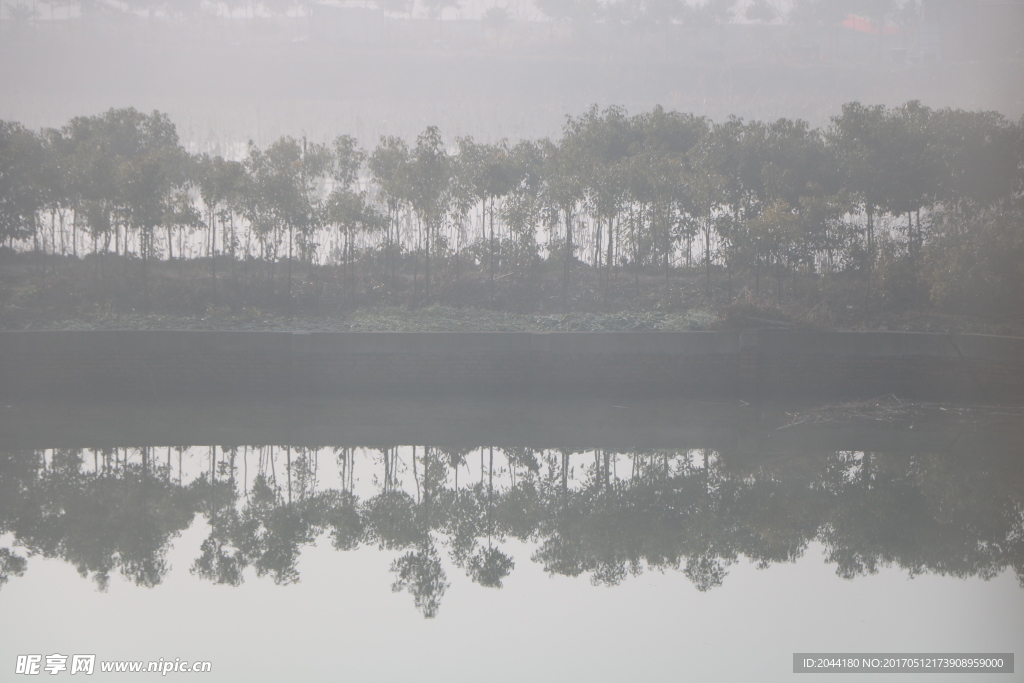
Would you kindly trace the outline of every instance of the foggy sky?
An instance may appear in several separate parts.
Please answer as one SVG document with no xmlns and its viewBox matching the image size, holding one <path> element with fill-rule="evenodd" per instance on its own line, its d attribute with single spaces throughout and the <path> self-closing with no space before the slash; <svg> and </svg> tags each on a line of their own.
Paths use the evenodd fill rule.
<svg viewBox="0 0 1024 683">
<path fill-rule="evenodd" d="M 560 22 L 516 22 L 498 32 L 475 20 L 428 21 L 386 17 L 373 10 L 314 9 L 311 16 L 256 20 L 226 20 L 205 14 L 179 21 L 140 18 L 106 10 L 84 20 L 42 20 L 50 14 L 42 3 L 38 22 L 16 30 L 6 7 L 0 39 L 0 117 L 34 127 L 61 126 L 71 117 L 126 106 L 169 113 L 189 149 L 239 156 L 250 138 L 262 146 L 285 134 L 325 140 L 346 132 L 371 147 L 383 133 L 411 138 L 428 125 L 438 125 L 446 139 L 468 134 L 482 140 L 558 137 L 566 115 L 577 115 L 591 105 L 623 105 L 633 114 L 658 105 L 722 119 L 730 115 L 756 119 L 801 118 L 822 126 L 849 100 L 894 106 L 916 98 L 928 106 L 996 110 L 1014 119 L 1024 114 L 1024 72 L 1020 50 L 992 56 L 948 53 L 937 59 L 916 59 L 917 36 L 868 36 L 845 29 L 809 31 L 777 21 L 768 26 L 737 24 L 699 29 L 687 27 L 575 26 Z M 463 3 L 462 16 L 480 15 L 476 4 Z M 947 25 L 944 48 L 954 43 Z"/>
</svg>

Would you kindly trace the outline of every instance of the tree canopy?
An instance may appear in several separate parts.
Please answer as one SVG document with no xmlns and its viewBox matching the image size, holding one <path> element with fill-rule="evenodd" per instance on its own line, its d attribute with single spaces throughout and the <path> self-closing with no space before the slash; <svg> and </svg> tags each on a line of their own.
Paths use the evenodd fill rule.
<svg viewBox="0 0 1024 683">
<path fill-rule="evenodd" d="M 993 265 L 1000 259 L 986 239 L 972 239 L 993 230 L 1020 231 L 1024 194 L 1024 136 L 1022 126 L 995 113 L 929 108 L 916 101 L 892 109 L 852 102 L 820 130 L 800 120 L 746 121 L 734 117 L 718 122 L 660 108 L 632 116 L 619 106 L 568 117 L 559 140 L 481 143 L 465 136 L 449 144 L 436 127 L 428 127 L 413 143 L 387 136 L 368 152 L 347 134 L 326 145 L 285 136 L 263 148 L 251 143 L 243 160 L 186 153 L 169 118 L 126 109 L 71 120 L 65 127 L 34 132 L 14 122 L 0 122 L 0 242 L 16 251 L 55 255 L 113 254 L 148 262 L 153 259 L 214 258 L 210 284 L 217 283 L 216 260 L 263 260 L 272 276 L 274 262 L 287 262 L 288 285 L 281 298 L 289 308 L 297 296 L 291 286 L 293 261 L 312 269 L 343 265 L 350 299 L 410 275 L 420 304 L 456 292 L 465 273 L 486 272 L 492 306 L 499 286 L 525 288 L 549 265 L 559 272 L 560 306 L 569 310 L 585 288 L 582 276 L 605 282 L 662 271 L 666 279 L 691 267 L 727 275 L 730 282 L 760 292 L 762 274 L 774 274 L 780 301 L 784 282 L 856 276 L 891 299 L 907 286 L 937 303 L 962 303 L 942 276 L 967 261 Z M 994 266 L 1004 292 L 1021 283 L 1019 271 Z M 1020 296 L 984 304 L 994 310 L 1022 311 Z"/>
</svg>

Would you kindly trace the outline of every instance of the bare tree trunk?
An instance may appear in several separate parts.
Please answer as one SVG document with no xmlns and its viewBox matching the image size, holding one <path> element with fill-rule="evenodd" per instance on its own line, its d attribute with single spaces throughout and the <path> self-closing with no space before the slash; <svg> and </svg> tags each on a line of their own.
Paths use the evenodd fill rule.
<svg viewBox="0 0 1024 683">
<path fill-rule="evenodd" d="M 414 271 L 411 306 L 415 307 L 417 303 L 417 296 L 418 260 L 418 249 L 414 250 L 413 249 Z"/>
<path fill-rule="evenodd" d="M 671 260 L 671 244 L 672 244 L 670 228 L 670 222 L 668 219 L 668 212 L 666 212 L 663 234 L 664 236 L 664 262 L 665 282 L 668 283 L 670 278 Z"/>
<path fill-rule="evenodd" d="M 614 217 L 610 217 L 608 223 L 608 236 L 606 262 L 605 284 L 604 303 L 604 307 L 607 308 L 613 266 L 614 226 Z"/>
<path fill-rule="evenodd" d="M 639 272 L 640 264 L 639 241 L 639 229 L 643 224 L 643 206 L 641 205 L 636 219 L 633 223 L 632 229 L 633 245 L 634 253 L 633 264 L 636 293 L 639 297 L 640 291 Z"/>
<path fill-rule="evenodd" d="M 424 299 L 425 303 L 429 305 L 430 297 L 430 261 L 431 235 L 432 227 L 430 222 L 428 221 L 425 226 L 425 292 Z"/>
<path fill-rule="evenodd" d="M 216 286 L 217 282 L 216 269 L 216 238 L 217 228 L 216 213 L 211 209 L 211 284 L 211 306 L 216 306 Z"/>
<path fill-rule="evenodd" d="M 287 275 L 286 302 L 286 315 L 291 315 L 291 297 L 292 275 L 292 263 L 293 241 L 293 227 L 289 224 L 288 233 L 288 252 Z"/>
<path fill-rule="evenodd" d="M 490 202 L 490 252 L 489 264 L 490 268 L 490 300 L 493 305 L 495 292 L 495 262 L 496 252 L 495 243 L 493 197 Z M 485 217 L 486 215 L 486 207 L 485 209 Z"/>
<path fill-rule="evenodd" d="M 710 272 L 711 264 L 710 233 L 711 229 L 710 222 L 710 214 L 705 219 L 705 224 L 703 229 L 704 233 L 705 251 L 705 295 L 709 302 L 711 297 L 710 290 Z"/>
<path fill-rule="evenodd" d="M 566 232 L 566 252 L 564 260 L 562 291 L 562 304 L 563 312 L 568 312 L 568 292 L 571 266 L 574 248 L 573 247 L 573 233 L 572 208 L 565 208 Z"/>
<path fill-rule="evenodd" d="M 150 249 L 147 243 L 147 235 L 150 231 L 144 228 L 140 236 L 143 266 L 143 309 L 145 313 L 149 313 L 149 302 L 148 273 L 149 253 Z"/>
<path fill-rule="evenodd" d="M 347 230 L 346 233 L 348 254 L 347 255 L 349 287 L 350 300 L 354 300 L 357 280 L 356 281 L 354 244 L 354 240 L 351 234 L 351 230 Z"/>
<path fill-rule="evenodd" d="M 872 273 L 874 265 L 874 237 L 873 233 L 874 223 L 874 209 L 873 205 L 869 203 L 866 207 L 867 215 L 866 239 L 867 243 L 866 286 L 864 307 L 866 315 L 870 307 L 872 280 Z"/>
</svg>

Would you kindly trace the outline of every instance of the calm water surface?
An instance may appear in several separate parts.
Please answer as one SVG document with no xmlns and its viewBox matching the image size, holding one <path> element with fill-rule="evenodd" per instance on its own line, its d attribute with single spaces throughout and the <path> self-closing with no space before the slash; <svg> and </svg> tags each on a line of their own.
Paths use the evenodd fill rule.
<svg viewBox="0 0 1024 683">
<path fill-rule="evenodd" d="M 17 654 L 96 654 L 99 660 L 209 660 L 211 681 L 461 681 L 792 680 L 792 652 L 1017 652 L 1024 641 L 1024 422 L 1020 408 L 908 405 L 890 398 L 853 407 L 664 401 L 576 402 L 422 399 L 343 399 L 281 403 L 125 405 L 7 405 L 0 414 L 0 680 L 12 679 Z M 1024 680 L 1019 663 L 1016 675 L 946 676 L 943 680 Z M 132 675 L 97 673 L 88 680 L 129 680 Z"/>
</svg>

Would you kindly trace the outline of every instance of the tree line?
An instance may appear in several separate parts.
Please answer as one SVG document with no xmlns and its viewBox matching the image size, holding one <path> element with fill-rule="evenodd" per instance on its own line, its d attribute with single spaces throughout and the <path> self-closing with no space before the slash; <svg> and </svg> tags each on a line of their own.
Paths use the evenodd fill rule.
<svg viewBox="0 0 1024 683">
<path fill-rule="evenodd" d="M 140 586 L 157 586 L 170 569 L 165 557 L 170 543 L 201 514 L 211 529 L 192 565 L 192 573 L 211 582 L 237 586 L 251 573 L 285 585 L 299 580 L 298 561 L 302 548 L 326 537 L 339 552 L 374 546 L 399 553 L 391 566 L 394 590 L 408 592 L 423 615 L 433 617 L 449 584 L 441 553 L 446 551 L 450 565 L 484 587 L 500 588 L 517 563 L 501 546 L 511 538 L 532 544 L 532 559 L 553 575 L 589 576 L 593 584 L 616 585 L 645 569 L 682 572 L 701 592 L 722 586 L 731 565 L 745 558 L 763 567 L 799 560 L 812 543 L 820 543 L 839 577 L 851 579 L 894 565 L 910 573 L 990 578 L 1012 568 L 1024 586 L 1020 473 L 1009 453 L 982 453 L 980 464 L 937 454 L 894 454 L 847 451 L 805 454 L 765 465 L 725 452 L 703 449 L 683 451 L 586 452 L 487 447 L 468 450 L 378 448 L 358 457 L 352 448 L 314 449 L 284 447 L 210 448 L 201 474 L 183 482 L 181 476 L 182 449 L 148 448 L 0 453 L 0 529 L 31 554 L 65 559 L 105 590 L 114 571 Z M 0 550 L 0 586 L 27 569 L 24 557 L 6 548 Z M 372 489 L 362 498 L 352 489 L 357 477 L 372 476 Z M 335 488 L 318 485 L 331 465 L 338 469 Z"/>
<path fill-rule="evenodd" d="M 535 5 L 549 20 L 606 21 L 618 23 L 655 24 L 679 23 L 698 26 L 709 26 L 740 19 L 757 22 L 770 22 L 782 19 L 795 23 L 837 24 L 850 14 L 864 16 L 880 22 L 886 20 L 913 21 L 921 14 L 921 3 L 916 0 L 796 0 L 784 14 L 775 3 L 768 0 L 754 0 L 743 7 L 738 0 L 706 0 L 700 4 L 681 0 L 661 0 L 654 2 L 639 0 L 538 0 Z M 191 0 L 132 0 L 117 8 L 153 19 L 194 17 L 206 14 L 237 14 L 240 9 L 247 16 L 257 17 L 258 9 L 273 16 L 282 16 L 294 11 L 309 15 L 311 3 L 307 1 L 262 0 L 258 3 L 236 0 L 207 5 Z M 21 0 L 1 3 L 3 18 L 19 25 L 43 16 L 35 6 Z M 48 18 L 69 18 L 76 5 L 79 14 L 96 13 L 96 5 L 86 0 L 50 0 Z M 412 0 L 378 0 L 375 4 L 381 11 L 398 15 L 412 15 L 416 3 Z M 421 0 L 420 5 L 430 16 L 437 17 L 446 8 L 458 8 L 463 4 L 458 0 Z M 511 20 L 511 12 L 499 5 L 493 5 L 484 14 L 484 20 L 494 21 L 499 14 L 506 22 Z"/>
<path fill-rule="evenodd" d="M 1024 255 L 1024 126 L 997 113 L 929 108 L 915 101 L 892 109 L 852 102 L 821 129 L 799 120 L 719 121 L 658 108 L 633 116 L 618 106 L 567 117 L 561 138 L 483 143 L 466 136 L 447 142 L 433 125 L 412 141 L 386 135 L 369 151 L 347 134 L 325 143 L 285 136 L 262 148 L 250 141 L 241 160 L 187 152 L 167 115 L 123 109 L 74 118 L 62 128 L 33 131 L 15 122 L 0 122 L 0 241 L 16 252 L 32 252 L 43 275 L 71 257 L 121 257 L 148 310 L 152 262 L 206 262 L 209 301 L 217 302 L 219 282 L 238 284 L 238 265 L 263 264 L 270 291 L 285 308 L 305 307 L 293 287 L 295 270 L 302 268 L 304 289 L 317 288 L 319 275 L 338 284 L 352 302 L 382 288 L 411 285 L 410 303 L 441 301 L 467 277 L 483 289 L 485 303 L 511 305 L 495 291 L 518 291 L 519 308 L 545 275 L 557 283 L 560 306 L 572 309 L 582 280 L 607 305 L 609 288 L 648 278 L 700 272 L 705 296 L 712 298 L 712 275 L 724 276 L 730 301 L 742 287 L 782 299 L 806 281 L 812 289 L 838 279 L 863 283 L 868 297 L 929 299 L 959 306 L 1021 309 L 1024 274 L 1015 256 Z"/>
</svg>

